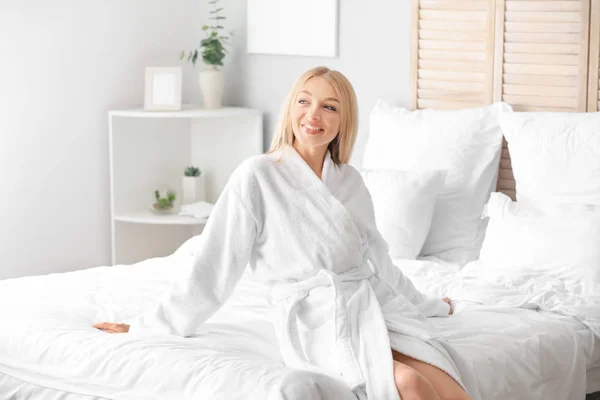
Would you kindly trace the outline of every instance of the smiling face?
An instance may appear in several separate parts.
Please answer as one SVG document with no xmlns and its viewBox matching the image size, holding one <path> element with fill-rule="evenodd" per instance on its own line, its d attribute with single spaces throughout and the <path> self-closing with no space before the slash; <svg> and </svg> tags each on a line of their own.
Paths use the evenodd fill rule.
<svg viewBox="0 0 600 400">
<path fill-rule="evenodd" d="M 325 150 L 330 142 L 334 140 L 340 131 L 340 101 L 333 86 L 323 77 L 316 76 L 311 78 L 302 86 L 292 106 L 291 113 L 291 123 L 295 141 L 294 146 L 306 149 L 310 148 L 313 150 Z"/>
</svg>

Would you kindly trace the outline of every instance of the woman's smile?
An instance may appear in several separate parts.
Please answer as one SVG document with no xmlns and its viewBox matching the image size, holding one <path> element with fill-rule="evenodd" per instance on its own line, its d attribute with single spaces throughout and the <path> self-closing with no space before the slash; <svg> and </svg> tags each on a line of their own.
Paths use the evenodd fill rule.
<svg viewBox="0 0 600 400">
<path fill-rule="evenodd" d="M 313 124 L 305 123 L 307 124 L 301 124 L 302 129 L 308 134 L 311 135 L 316 135 L 321 133 L 324 132 L 323 128 L 317 125 Z"/>
</svg>

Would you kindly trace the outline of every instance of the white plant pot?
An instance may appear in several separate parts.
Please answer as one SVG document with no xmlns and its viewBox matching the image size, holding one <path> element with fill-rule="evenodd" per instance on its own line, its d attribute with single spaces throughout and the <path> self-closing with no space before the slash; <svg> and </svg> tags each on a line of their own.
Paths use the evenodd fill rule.
<svg viewBox="0 0 600 400">
<path fill-rule="evenodd" d="M 199 73 L 199 84 L 203 99 L 203 108 L 210 109 L 222 108 L 222 100 L 224 88 L 224 74 L 222 70 L 217 69 L 217 67 L 213 65 L 205 65 L 204 70 Z"/>
<path fill-rule="evenodd" d="M 204 173 L 198 177 L 194 177 L 182 176 L 182 195 L 181 204 L 189 204 L 205 200 L 205 184 Z"/>
</svg>

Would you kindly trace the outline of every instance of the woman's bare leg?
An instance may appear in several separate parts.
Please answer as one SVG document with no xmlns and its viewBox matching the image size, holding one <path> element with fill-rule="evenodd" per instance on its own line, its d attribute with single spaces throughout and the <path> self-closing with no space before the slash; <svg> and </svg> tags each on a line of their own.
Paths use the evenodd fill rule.
<svg viewBox="0 0 600 400">
<path fill-rule="evenodd" d="M 394 360 L 394 378 L 398 392 L 402 400 L 440 400 L 440 398 L 432 385 L 420 372 L 409 366 Z"/>
<path fill-rule="evenodd" d="M 436 367 L 399 353 L 393 350 L 394 367 L 396 371 L 396 362 L 409 367 L 416 371 L 425 378 L 428 383 L 434 388 L 439 399 L 444 400 L 472 400 L 462 388 L 452 377 L 442 370 Z M 401 400 L 406 400 L 403 396 Z"/>
</svg>

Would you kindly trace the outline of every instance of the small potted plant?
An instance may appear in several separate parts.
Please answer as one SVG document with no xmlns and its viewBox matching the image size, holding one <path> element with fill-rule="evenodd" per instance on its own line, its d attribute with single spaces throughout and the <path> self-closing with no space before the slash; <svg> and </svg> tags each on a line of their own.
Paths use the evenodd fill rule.
<svg viewBox="0 0 600 400">
<path fill-rule="evenodd" d="M 223 34 L 221 31 L 225 29 L 221 22 L 227 18 L 219 14 L 224 8 L 216 6 L 219 0 L 211 0 L 207 2 L 213 6 L 213 10 L 209 11 L 210 15 L 209 19 L 214 21 L 209 25 L 203 25 L 202 29 L 207 35 L 200 43 L 199 49 L 195 49 L 187 53 L 187 62 L 191 62 L 195 66 L 200 54 L 205 67 L 199 74 L 199 83 L 202 94 L 204 108 L 213 109 L 221 107 L 224 87 L 224 72 L 218 67 L 223 65 L 223 60 L 227 53 L 226 46 L 230 37 L 234 35 L 233 31 L 229 31 L 229 36 Z M 186 52 L 182 50 L 179 58 L 182 60 L 186 57 Z"/>
<path fill-rule="evenodd" d="M 182 191 L 183 193 L 182 204 L 188 204 L 204 200 L 205 194 L 205 185 L 204 176 L 200 168 L 193 166 L 188 166 L 184 171 L 184 175 L 182 178 Z"/>
<path fill-rule="evenodd" d="M 161 193 L 159 190 L 155 190 L 154 195 L 155 193 L 155 202 L 153 205 L 153 210 L 160 213 L 168 213 L 172 212 L 176 198 L 176 194 L 173 190 L 169 190 L 165 193 Z"/>
</svg>

